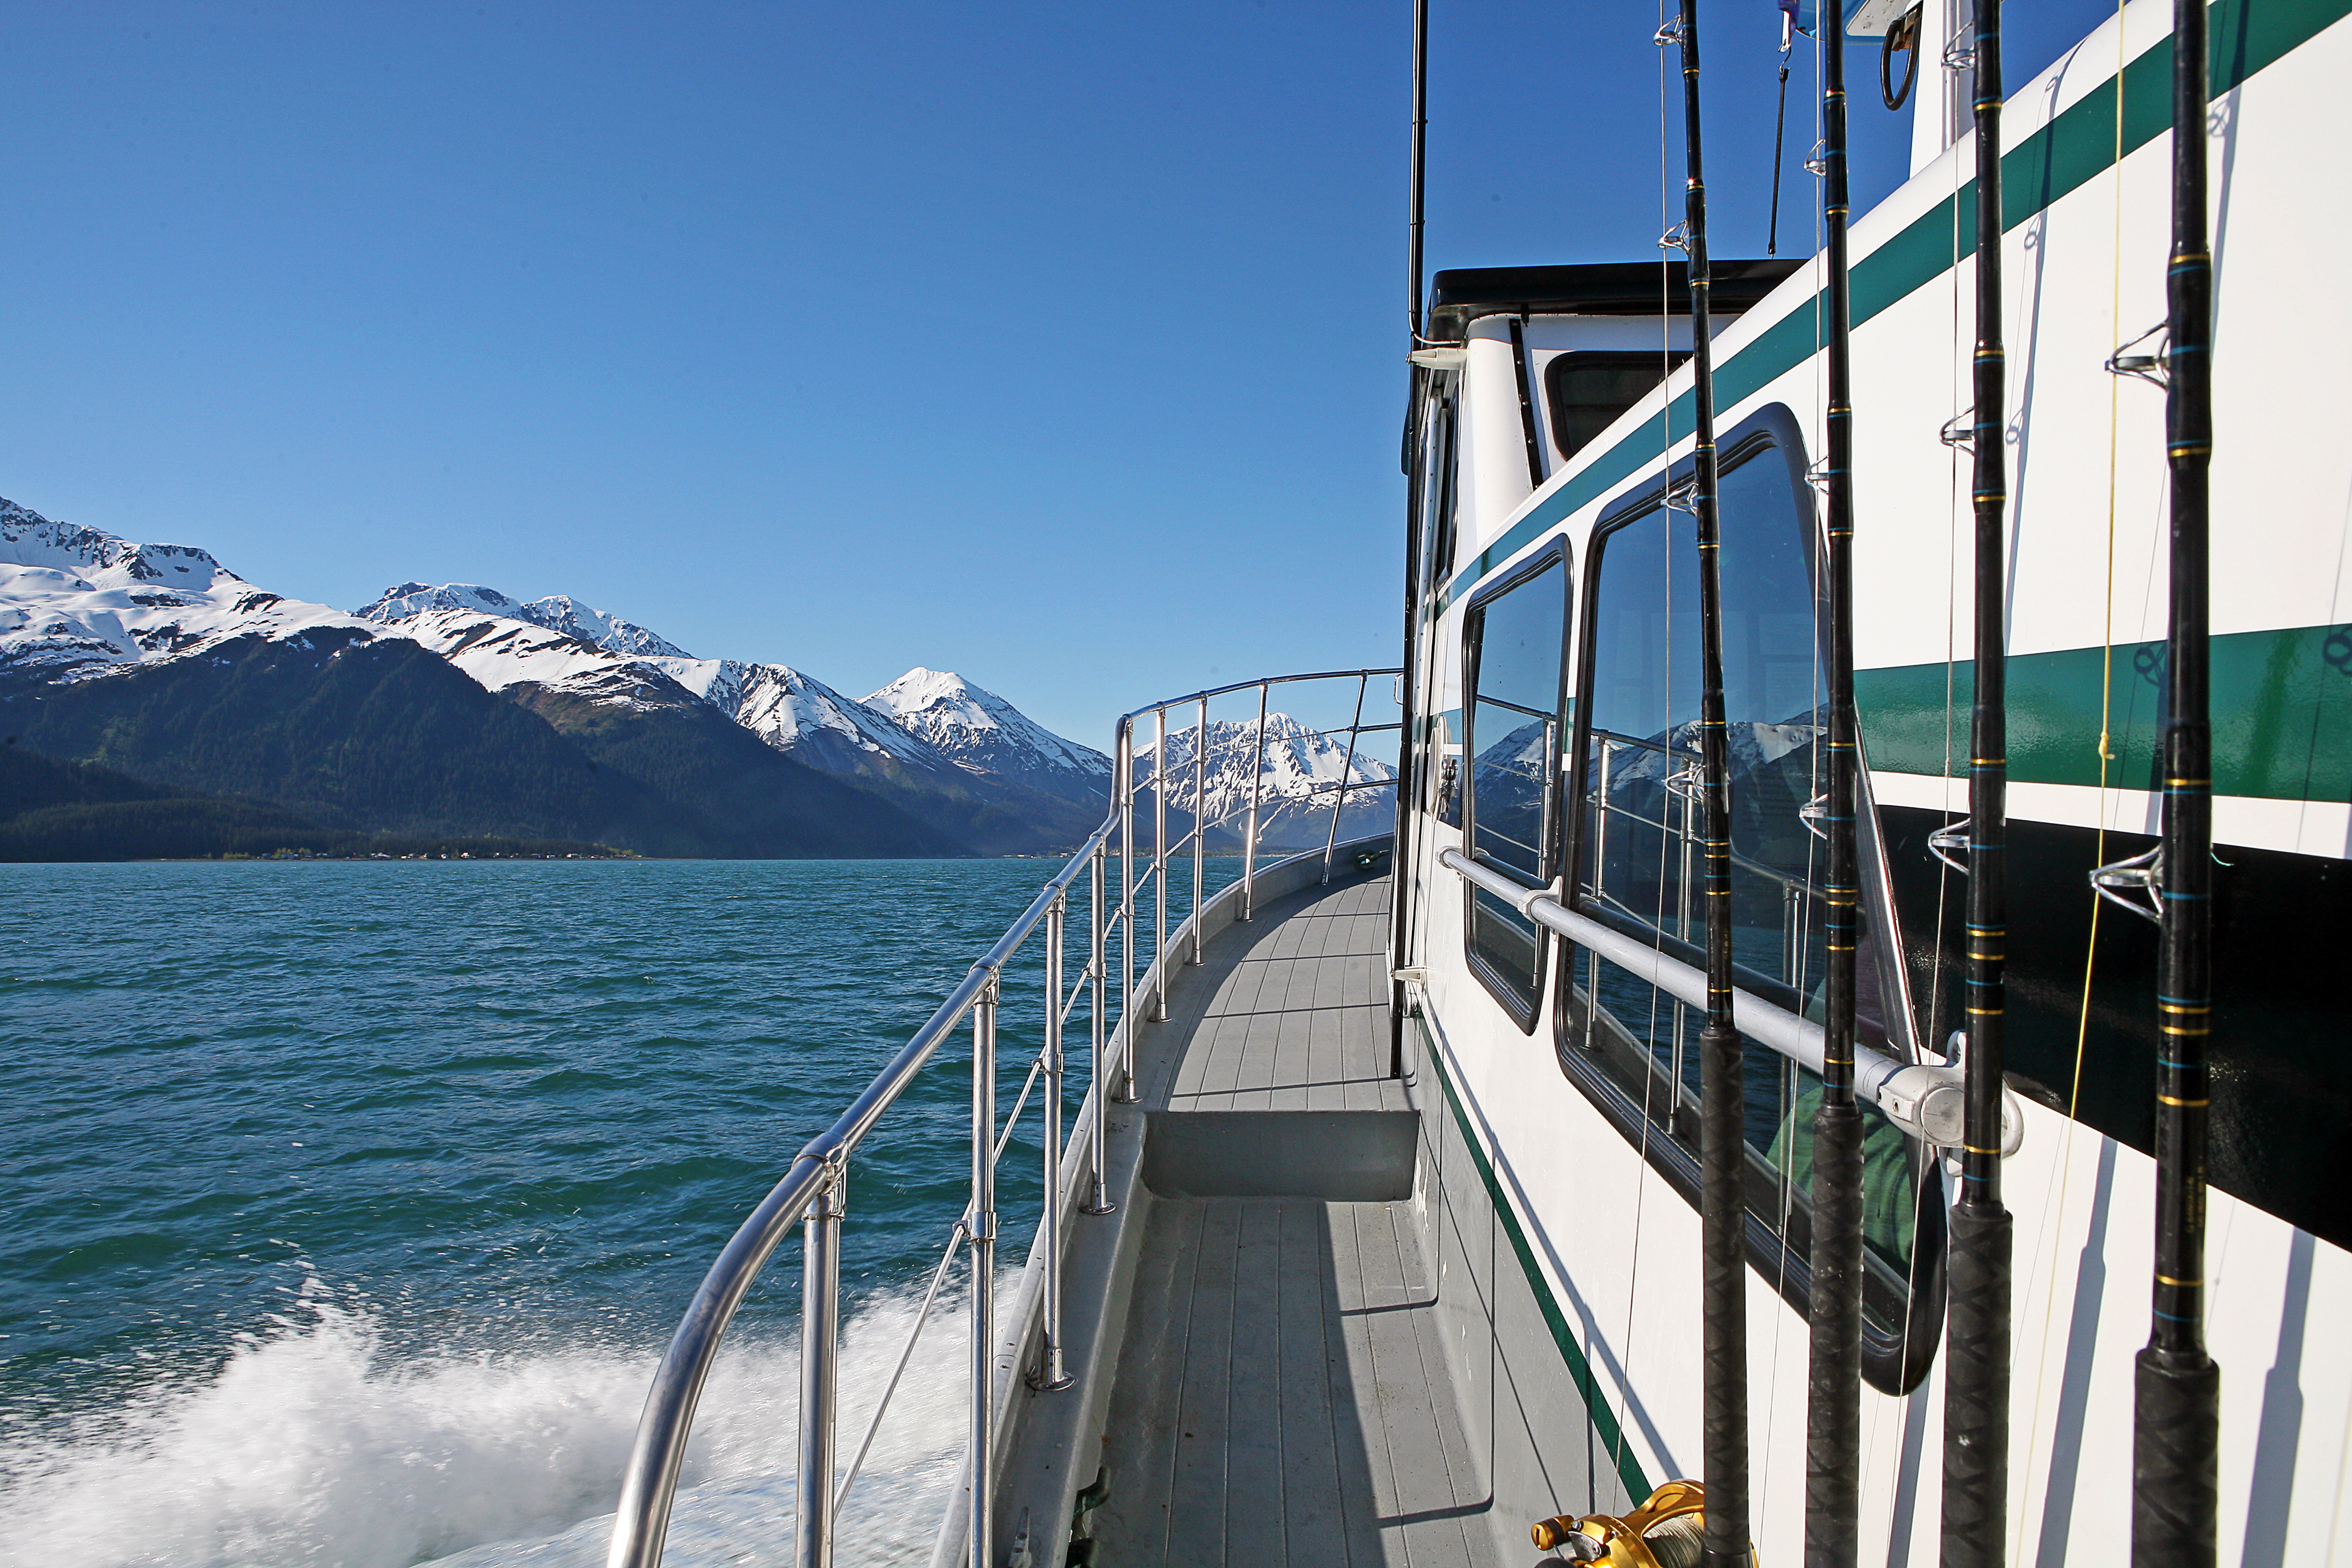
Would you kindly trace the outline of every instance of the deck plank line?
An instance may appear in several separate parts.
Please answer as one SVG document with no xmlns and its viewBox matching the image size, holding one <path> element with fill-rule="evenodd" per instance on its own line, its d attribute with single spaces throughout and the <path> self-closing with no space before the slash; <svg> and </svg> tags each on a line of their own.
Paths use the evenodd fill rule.
<svg viewBox="0 0 2352 1568">
<path fill-rule="evenodd" d="M 1198 1260 L 1191 1300 L 1183 1304 L 1187 1331 L 1168 1505 L 1171 1561 L 1184 1565 L 1224 1561 L 1223 1530 L 1230 1419 L 1232 1338 L 1239 1203 L 1235 1200 L 1194 1200 L 1200 1221 Z"/>
</svg>

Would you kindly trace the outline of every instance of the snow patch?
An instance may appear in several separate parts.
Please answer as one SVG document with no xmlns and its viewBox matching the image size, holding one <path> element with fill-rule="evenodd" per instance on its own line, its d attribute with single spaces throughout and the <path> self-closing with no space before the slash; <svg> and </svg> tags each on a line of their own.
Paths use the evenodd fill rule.
<svg viewBox="0 0 2352 1568">
<path fill-rule="evenodd" d="M 137 543 L 89 528 L 49 520 L 14 502 L 0 499 L 0 667 L 56 681 L 80 680 L 206 651 L 235 638 L 256 636 L 310 648 L 300 634 L 314 630 L 357 631 L 373 637 L 379 628 L 335 610 L 257 590 L 202 550 L 182 545 Z"/>
<path fill-rule="evenodd" d="M 952 760 L 974 771 L 1019 776 L 1059 773 L 1084 781 L 1108 780 L 1112 766 L 1107 755 L 1057 736 L 1024 715 L 1005 700 L 952 673 L 917 667 L 864 700 L 866 706 L 882 713 Z"/>
<path fill-rule="evenodd" d="M 427 584 L 412 581 L 394 586 L 356 614 L 369 620 L 389 623 L 436 611 L 464 611 L 522 621 L 582 640 L 609 652 L 631 657 L 691 658 L 686 651 L 648 629 L 583 604 L 567 595 L 556 595 L 528 602 L 518 601 L 495 589 L 470 584 Z"/>
</svg>

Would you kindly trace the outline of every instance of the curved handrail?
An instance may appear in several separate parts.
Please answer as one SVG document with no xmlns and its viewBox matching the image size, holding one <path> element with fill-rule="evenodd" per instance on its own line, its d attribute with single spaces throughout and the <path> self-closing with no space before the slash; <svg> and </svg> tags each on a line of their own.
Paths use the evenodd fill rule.
<svg viewBox="0 0 2352 1568">
<path fill-rule="evenodd" d="M 1112 836 L 1133 825 L 1133 721 L 1142 715 L 1235 691 L 1315 680 L 1370 678 L 1400 672 L 1385 668 L 1318 672 L 1254 679 L 1147 705 L 1118 718 L 1113 798 L 1107 816 L 919 1030 L 828 1130 L 801 1149 L 784 1175 L 739 1226 L 701 1281 L 656 1373 L 624 1473 L 606 1568 L 657 1568 L 698 1399 L 731 1319 L 765 1265 L 791 1230 L 841 1178 L 852 1152 L 1001 975 L 1005 965 L 1097 855 L 1107 854 Z M 1352 789 L 1381 787 L 1395 781 L 1343 781 L 1337 787 L 1340 803 Z M 1352 733 L 1395 728 L 1358 724 Z M 1323 784 L 1307 792 L 1309 799 L 1330 790 Z"/>
<path fill-rule="evenodd" d="M 655 1568 L 659 1561 L 696 1405 L 729 1322 L 770 1257 L 842 1169 L 851 1152 L 917 1075 L 1106 839 L 1116 817 L 1106 820 L 888 1064 L 826 1131 L 805 1145 L 785 1174 L 731 1237 L 697 1290 L 656 1374 L 625 1468 L 606 1568 Z"/>
</svg>

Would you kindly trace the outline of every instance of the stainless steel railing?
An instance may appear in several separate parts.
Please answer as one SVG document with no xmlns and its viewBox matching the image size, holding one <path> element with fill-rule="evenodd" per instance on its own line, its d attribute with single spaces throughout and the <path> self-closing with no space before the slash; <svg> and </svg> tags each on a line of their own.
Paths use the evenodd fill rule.
<svg viewBox="0 0 2352 1568">
<path fill-rule="evenodd" d="M 1521 915 L 1687 1005 L 1706 1006 L 1707 993 L 1706 972 L 1569 907 L 1546 888 L 1531 888 L 1451 847 L 1438 852 L 1437 862 L 1479 890 L 1509 905 Z M 1950 1066 L 1905 1063 L 1864 1046 L 1856 1046 L 1855 1090 L 1860 1099 L 1875 1105 L 1907 1133 L 1941 1147 L 1956 1147 L 1960 1140 L 1960 1069 Z M 1734 989 L 1733 1022 L 1741 1033 L 1802 1068 L 1819 1074 L 1825 1056 L 1823 1026 L 1739 987 Z M 2023 1120 L 2012 1091 L 2004 1088 L 2003 1152 L 2014 1153 Z"/>
<path fill-rule="evenodd" d="M 1361 722 L 1369 683 L 1398 670 L 1360 669 L 1261 679 L 1188 694 L 1133 710 L 1117 722 L 1110 812 L 876 1079 L 795 1160 L 725 1246 L 695 1294 L 655 1376 L 624 1475 L 607 1568 L 654 1568 L 659 1563 L 698 1402 L 729 1324 L 763 1268 L 796 1224 L 804 1228 L 795 1563 L 803 1568 L 831 1568 L 837 1520 L 960 1248 L 969 1257 L 971 1339 L 968 1559 L 973 1568 L 989 1568 L 996 1415 L 993 1281 L 998 1229 L 996 1170 L 1034 1086 L 1039 1083 L 1045 1198 L 1038 1231 L 1045 1283 L 1034 1379 L 1042 1390 L 1066 1387 L 1061 1325 L 1064 1030 L 1082 999 L 1089 999 L 1090 1084 L 1078 1118 L 1092 1131 L 1083 1170 L 1090 1193 L 1080 1213 L 1111 1213 L 1105 1180 L 1104 1101 L 1134 1099 L 1130 1009 L 1139 954 L 1138 895 L 1150 893 L 1152 919 L 1144 974 L 1158 977 L 1150 1016 L 1167 1017 L 1166 960 L 1185 934 L 1168 932 L 1169 865 L 1189 849 L 1192 869 L 1189 963 L 1201 963 L 1205 852 L 1211 834 L 1245 813 L 1236 803 L 1212 815 L 1208 771 L 1211 700 L 1255 690 L 1257 699 L 1242 849 L 1241 919 L 1249 920 L 1260 838 L 1270 692 L 1276 687 L 1354 679 L 1355 710 L 1339 777 L 1284 798 L 1330 801 L 1323 870 L 1328 881 L 1341 815 L 1354 794 L 1393 786 L 1394 779 L 1356 778 L 1360 739 L 1401 726 Z M 971 1188 L 889 1383 L 845 1476 L 835 1477 L 840 1264 L 849 1163 L 862 1142 L 969 1016 L 972 1024 Z M 1044 927 L 1043 1047 L 1001 1130 L 997 1114 L 997 1034 L 1009 964 Z M 1196 710 L 1188 830 L 1171 845 L 1168 837 L 1171 786 L 1170 710 Z M 1138 875 L 1136 722 L 1152 715 L 1151 848 Z M 1073 984 L 1064 984 L 1069 905 L 1081 875 L 1087 877 L 1087 963 Z M 1118 908 L 1106 908 L 1112 836 L 1120 858 Z M 1106 996 L 1113 938 L 1118 950 L 1118 1003 L 1114 1017 Z"/>
</svg>

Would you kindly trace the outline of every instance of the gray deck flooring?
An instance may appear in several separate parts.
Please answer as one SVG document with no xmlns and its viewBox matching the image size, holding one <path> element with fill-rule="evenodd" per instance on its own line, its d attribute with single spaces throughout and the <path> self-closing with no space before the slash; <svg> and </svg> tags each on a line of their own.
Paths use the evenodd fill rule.
<svg viewBox="0 0 2352 1568">
<path fill-rule="evenodd" d="M 1387 1076 L 1390 1044 L 1385 954 L 1390 883 L 1379 877 L 1314 888 L 1262 904 L 1251 923 L 1229 926 L 1208 940 L 1202 966 L 1172 970 L 1168 1022 L 1145 1029 L 1139 1053 L 1138 1089 L 1149 1109 L 1175 1110 L 1404 1110 L 1402 1089 Z"/>
<path fill-rule="evenodd" d="M 1470 1564 L 1489 1562 L 1488 1495 L 1475 1476 L 1438 1336 L 1434 1282 L 1419 1251 L 1411 1205 L 1294 1198 L 1157 1198 L 1144 1237 L 1109 1419 L 1110 1497 L 1093 1521 L 1103 1563 L 1119 1564 Z M 1403 1110 L 1402 1090 L 1388 1078 L 1383 944 L 1388 884 L 1376 879 L 1307 891 L 1261 908 L 1256 921 L 1218 933 L 1201 968 L 1178 971 L 1168 1023 L 1146 1034 L 1139 1087 L 1156 1110 Z"/>
</svg>

